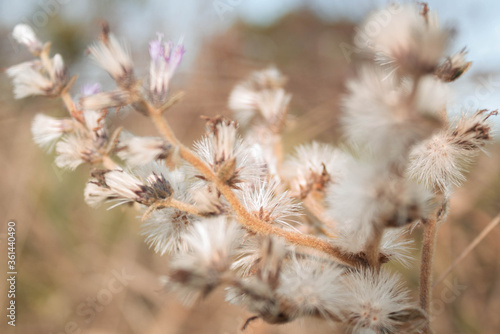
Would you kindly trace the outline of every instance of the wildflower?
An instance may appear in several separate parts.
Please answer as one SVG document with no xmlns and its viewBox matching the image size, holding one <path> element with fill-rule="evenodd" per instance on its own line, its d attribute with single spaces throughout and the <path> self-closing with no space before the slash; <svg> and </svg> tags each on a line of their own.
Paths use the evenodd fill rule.
<svg viewBox="0 0 500 334">
<path fill-rule="evenodd" d="M 408 293 L 402 286 L 397 276 L 384 271 L 377 273 L 370 270 L 364 270 L 357 272 L 353 272 L 343 277 L 344 285 L 349 296 L 343 302 L 343 314 L 345 323 L 351 327 L 356 334 L 365 328 L 377 333 L 397 333 L 406 332 L 411 329 L 410 333 L 420 328 L 426 321 L 426 316 L 424 312 L 411 303 Z"/>
<path fill-rule="evenodd" d="M 143 165 L 159 159 L 166 159 L 172 152 L 172 145 L 166 143 L 163 139 L 155 137 L 141 137 L 130 135 L 126 136 L 122 135 L 120 142 L 116 149 L 118 156 L 133 166 Z"/>
<path fill-rule="evenodd" d="M 150 68 L 150 86 L 149 88 L 155 102 L 160 103 L 164 102 L 165 98 L 169 88 L 170 81 L 175 73 L 182 60 L 185 50 L 183 43 L 181 38 L 175 47 L 171 41 L 162 44 L 162 34 L 158 34 L 158 39 L 150 42 L 150 47 L 149 51 L 151 59 Z"/>
<path fill-rule="evenodd" d="M 118 41 L 115 36 L 109 33 L 109 26 L 104 25 L 99 41 L 95 44 L 89 47 L 89 51 L 93 57 L 101 67 L 107 71 L 116 82 L 119 87 L 126 89 L 130 88 L 135 83 L 135 79 L 133 71 L 133 64 L 127 49 L 122 46 Z"/>
<path fill-rule="evenodd" d="M 14 28 L 12 35 L 18 43 L 23 44 L 27 47 L 29 51 L 35 55 L 39 55 L 41 53 L 43 46 L 42 42 L 38 39 L 32 28 L 28 25 L 24 24 L 17 24 Z"/>
<path fill-rule="evenodd" d="M 492 131 L 489 119 L 492 116 L 497 114 L 497 111 L 479 110 L 471 116 L 463 115 L 454 126 L 437 134 L 413 148 L 410 155 L 410 163 L 407 170 L 409 176 L 431 189 L 440 191 L 446 194 L 450 193 L 453 186 L 459 186 L 465 179 L 464 173 L 471 162 L 471 159 L 479 153 L 484 145 L 492 139 Z"/>
<path fill-rule="evenodd" d="M 49 149 L 49 151 L 53 147 L 55 142 L 60 139 L 63 134 L 73 131 L 74 127 L 74 122 L 70 119 L 58 119 L 54 118 L 41 114 L 37 114 L 33 120 L 31 129 L 33 135 L 33 139 L 40 147 Z"/>
</svg>

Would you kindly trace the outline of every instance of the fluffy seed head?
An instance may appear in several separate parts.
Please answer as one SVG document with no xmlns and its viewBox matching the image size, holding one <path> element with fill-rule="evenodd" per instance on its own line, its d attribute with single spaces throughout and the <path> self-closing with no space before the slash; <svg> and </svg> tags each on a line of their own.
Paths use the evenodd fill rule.
<svg viewBox="0 0 500 334">
<path fill-rule="evenodd" d="M 355 334 L 368 329 L 378 333 L 399 333 L 404 332 L 409 329 L 416 330 L 425 323 L 426 317 L 423 311 L 411 304 L 407 291 L 403 289 L 398 276 L 389 273 L 384 271 L 377 273 L 367 270 L 359 271 L 344 276 L 344 285 L 349 296 L 344 302 L 343 312 L 345 321 L 352 329 Z"/>
<path fill-rule="evenodd" d="M 41 41 L 37 37 L 33 30 L 29 25 L 23 24 L 17 24 L 14 28 L 12 35 L 17 42 L 26 46 L 32 54 L 38 55 L 42 50 L 43 46 Z"/>
</svg>

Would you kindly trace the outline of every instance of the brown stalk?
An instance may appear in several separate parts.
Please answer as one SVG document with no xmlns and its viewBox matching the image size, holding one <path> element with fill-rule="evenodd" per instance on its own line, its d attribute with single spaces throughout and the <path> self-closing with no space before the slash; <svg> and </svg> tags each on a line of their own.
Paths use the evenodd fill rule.
<svg viewBox="0 0 500 334">
<path fill-rule="evenodd" d="M 431 315 L 430 314 L 430 304 L 432 296 L 432 287 L 431 289 L 433 256 L 435 251 L 438 223 L 442 223 L 443 219 L 445 218 L 448 205 L 448 201 L 446 199 L 436 214 L 436 216 L 431 218 L 422 220 L 424 228 L 424 234 L 421 257 L 420 276 L 419 280 L 420 284 L 419 293 L 420 307 L 424 310 L 428 317 L 427 323 L 423 330 L 424 334 L 432 333 L 430 322 Z"/>
</svg>

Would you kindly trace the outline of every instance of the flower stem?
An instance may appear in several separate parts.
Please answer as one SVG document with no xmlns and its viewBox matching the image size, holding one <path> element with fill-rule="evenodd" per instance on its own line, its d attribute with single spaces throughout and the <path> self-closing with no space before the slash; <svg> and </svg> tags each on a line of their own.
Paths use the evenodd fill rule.
<svg viewBox="0 0 500 334">
<path fill-rule="evenodd" d="M 358 258 L 345 253 L 343 251 L 324 240 L 316 237 L 281 229 L 260 220 L 246 210 L 238 198 L 227 184 L 217 178 L 214 172 L 195 154 L 188 148 L 183 145 L 175 136 L 168 123 L 159 110 L 146 103 L 150 117 L 161 135 L 168 141 L 178 147 L 180 156 L 194 167 L 199 170 L 204 177 L 209 181 L 214 183 L 217 188 L 230 204 L 236 214 L 241 225 L 255 233 L 265 235 L 274 235 L 282 237 L 293 244 L 313 248 L 328 254 L 333 257 L 342 264 L 354 267 L 364 265 L 364 261 Z"/>
</svg>

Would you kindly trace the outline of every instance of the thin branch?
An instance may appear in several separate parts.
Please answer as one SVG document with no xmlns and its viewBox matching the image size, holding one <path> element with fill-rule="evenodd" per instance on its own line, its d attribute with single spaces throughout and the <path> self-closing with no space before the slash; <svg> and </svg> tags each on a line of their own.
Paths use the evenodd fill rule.
<svg viewBox="0 0 500 334">
<path fill-rule="evenodd" d="M 378 272 L 381 264 L 380 259 L 380 244 L 383 236 L 384 228 L 383 226 L 379 226 L 379 224 L 374 224 L 374 226 L 372 234 L 368 240 L 366 245 L 364 249 L 364 253 L 366 254 L 367 261 L 371 268 Z"/>
<path fill-rule="evenodd" d="M 420 279 L 420 307 L 429 315 L 431 295 L 431 278 L 433 258 L 437 233 L 437 219 L 432 218 L 424 221 L 424 235 L 421 258 Z"/>
<path fill-rule="evenodd" d="M 432 287 L 434 288 L 445 279 L 458 264 L 469 254 L 473 251 L 476 247 L 500 222 L 500 214 L 498 214 L 482 231 L 469 245 L 469 246 L 462 251 L 462 252 L 452 263 L 445 271 L 435 282 Z"/>
<path fill-rule="evenodd" d="M 354 267 L 367 264 L 363 261 L 364 260 L 346 253 L 324 240 L 319 238 L 290 231 L 286 231 L 260 220 L 246 210 L 238 198 L 233 192 L 230 186 L 218 179 L 210 167 L 205 164 L 200 158 L 189 149 L 180 143 L 176 137 L 160 111 L 156 109 L 146 102 L 149 114 L 153 122 L 160 133 L 165 139 L 174 145 L 178 146 L 180 157 L 198 169 L 207 180 L 214 183 L 217 188 L 230 204 L 236 214 L 241 225 L 255 233 L 263 235 L 276 235 L 285 239 L 293 244 L 313 248 L 329 254 L 342 264 Z"/>
<path fill-rule="evenodd" d="M 424 230 L 424 234 L 421 257 L 420 276 L 419 280 L 420 284 L 419 293 L 420 307 L 424 310 L 428 317 L 427 323 L 423 330 L 424 334 L 432 333 L 430 322 L 431 315 L 430 314 L 430 304 L 432 296 L 431 282 L 432 278 L 432 272 L 433 256 L 435 251 L 438 223 L 442 223 L 446 216 L 447 209 L 449 204 L 448 200 L 444 200 L 444 201 L 434 217 L 423 220 Z"/>
<path fill-rule="evenodd" d="M 164 200 L 156 202 L 149 206 L 142 216 L 141 220 L 144 221 L 156 210 L 163 208 L 170 207 L 175 208 L 186 213 L 198 216 L 204 216 L 204 214 L 194 206 L 188 203 L 182 202 L 173 198 L 169 198 Z"/>
</svg>

